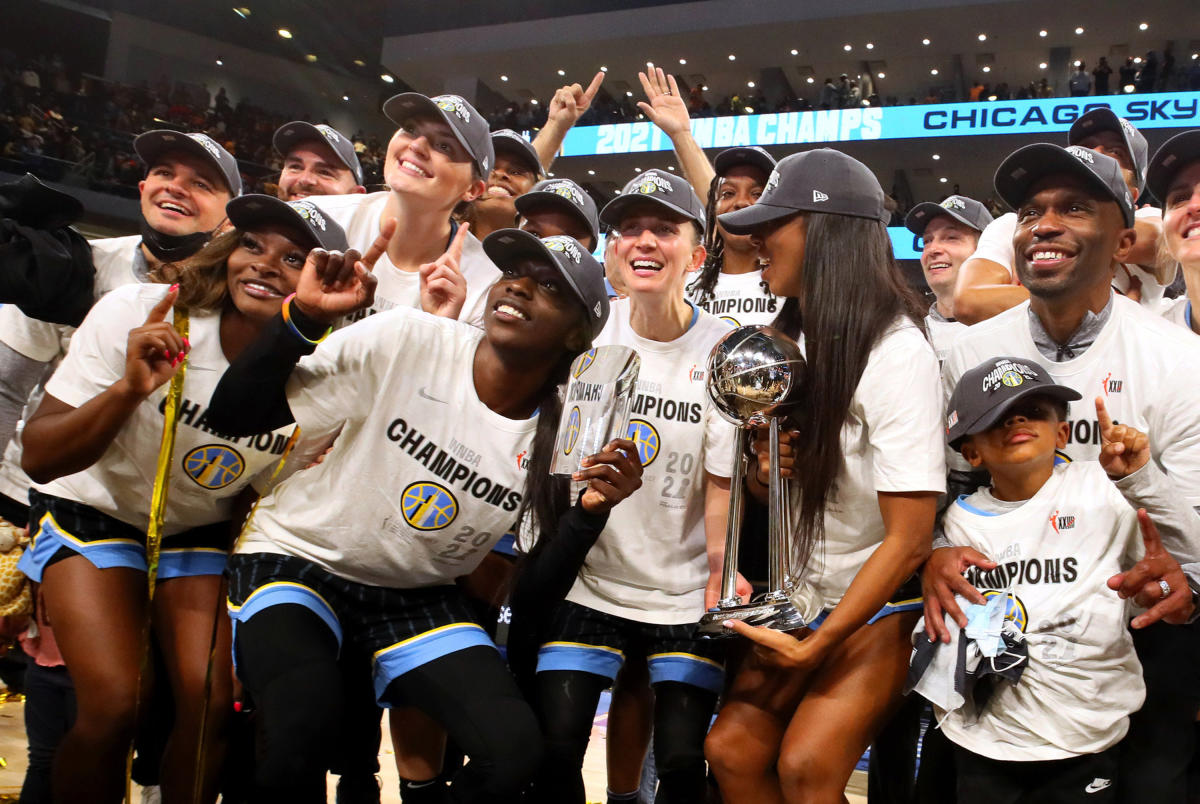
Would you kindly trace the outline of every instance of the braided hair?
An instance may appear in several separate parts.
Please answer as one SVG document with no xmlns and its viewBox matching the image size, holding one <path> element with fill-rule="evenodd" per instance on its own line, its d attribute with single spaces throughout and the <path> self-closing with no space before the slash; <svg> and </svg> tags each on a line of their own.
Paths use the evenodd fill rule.
<svg viewBox="0 0 1200 804">
<path fill-rule="evenodd" d="M 708 189 L 705 210 L 705 218 L 708 224 L 702 241 L 706 251 L 706 257 L 697 278 L 688 286 L 687 290 L 693 301 L 702 307 L 706 307 L 713 299 L 713 295 L 719 276 L 723 270 L 725 242 L 717 223 L 717 196 L 723 177 L 715 174 Z M 765 295 L 770 295 L 766 282 L 761 282 L 761 287 Z"/>
</svg>

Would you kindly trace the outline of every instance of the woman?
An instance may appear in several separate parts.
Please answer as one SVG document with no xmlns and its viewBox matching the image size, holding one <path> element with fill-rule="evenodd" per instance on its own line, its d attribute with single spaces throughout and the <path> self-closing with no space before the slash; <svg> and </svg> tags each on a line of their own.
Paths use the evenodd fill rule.
<svg viewBox="0 0 1200 804">
<path fill-rule="evenodd" d="M 382 705 L 416 707 L 445 730 L 472 760 L 453 780 L 455 801 L 509 800 L 525 782 L 541 756 L 537 724 L 501 659 L 453 580 L 469 573 L 526 511 L 545 529 L 568 512 L 565 479 L 548 475 L 560 411 L 557 390 L 575 356 L 586 349 L 608 315 L 600 267 L 575 240 L 501 229 L 484 241 L 487 254 L 503 271 L 488 293 L 483 330 L 408 309 L 392 310 L 340 331 L 316 347 L 320 331 L 350 311 L 371 304 L 372 278 L 366 268 L 388 242 L 382 236 L 362 263 L 317 253 L 306 267 L 295 296 L 264 336 L 227 374 L 214 397 L 210 417 L 218 428 L 249 431 L 293 419 L 313 438 L 338 433 L 324 462 L 290 476 L 262 501 L 231 564 L 230 599 L 238 673 L 258 706 L 260 749 L 258 795 L 267 800 L 312 801 L 313 780 L 319 781 L 339 712 L 337 655 L 342 644 L 373 654 L 376 697 Z M 588 485 L 575 507 L 602 514 L 640 485 L 640 466 L 613 448 L 573 478 Z"/>
<path fill-rule="evenodd" d="M 193 787 L 201 786 L 201 800 L 215 800 L 225 714 L 230 710 L 229 635 L 219 611 L 221 576 L 232 535 L 235 501 L 256 477 L 278 462 L 288 431 L 260 432 L 245 440 L 221 435 L 206 422 L 203 409 L 219 375 L 275 314 L 294 287 L 310 248 L 344 248 L 344 234 L 306 201 L 289 203 L 253 194 L 233 199 L 226 209 L 235 229 L 220 236 L 187 263 L 164 266 L 158 279 L 176 285 L 142 284 L 120 287 L 100 300 L 74 335 L 69 353 L 45 388 L 47 394 L 25 428 L 23 466 L 36 483 L 30 494 L 33 543 L 20 567 L 43 587 L 46 610 L 77 691 L 78 719 L 57 750 L 54 775 L 57 802 L 117 802 L 122 797 L 125 757 L 136 722 L 146 617 L 152 618 L 176 703 L 174 727 L 163 758 L 162 785 L 165 802 L 193 801 Z M 188 361 L 170 477 L 156 593 L 151 604 L 147 599 L 145 534 L 163 424 L 164 387 L 187 355 Z M 205 678 L 215 617 L 218 637 L 211 696 L 206 708 Z M 172 326 L 173 308 L 189 311 L 189 338 L 184 340 Z M 198 752 L 207 759 L 202 779 L 195 778 Z M 204 719 L 205 744 L 198 745 Z"/>
<path fill-rule="evenodd" d="M 730 330 L 728 325 L 684 300 L 686 278 L 702 264 L 704 215 L 700 201 L 682 177 L 650 169 L 633 180 L 601 212 L 601 221 L 614 227 L 611 255 L 629 298 L 613 302 L 613 315 L 594 345 L 618 344 L 636 349 L 641 361 L 628 438 L 636 443 L 642 464 L 653 467 L 643 488 L 614 513 L 587 556 L 564 601 L 549 612 L 537 663 L 537 698 L 548 754 L 537 778 L 535 801 L 568 804 L 585 800 L 581 769 L 598 698 L 623 665 L 626 653 L 647 659 L 650 681 L 655 690 L 654 749 L 660 780 L 657 796 L 659 802 L 694 802 L 704 799 L 703 740 L 723 681 L 718 644 L 694 637 L 694 625 L 704 613 L 707 597 L 716 602 L 727 515 L 732 426 L 719 419 L 704 390 L 704 365 L 711 348 Z"/>
<path fill-rule="evenodd" d="M 919 602 L 902 587 L 929 552 L 937 496 L 945 487 L 937 361 L 920 325 L 922 312 L 892 260 L 883 190 L 866 166 L 837 152 L 819 148 L 781 160 L 758 203 L 720 218 L 728 232 L 754 236 L 771 293 L 788 298 L 777 325 L 804 345 L 808 366 L 784 466 L 797 477 L 798 499 L 793 499 L 792 550 L 793 601 L 810 622 L 809 628 L 793 635 L 736 623 L 731 627 L 757 644 L 733 682 L 705 748 L 727 802 L 841 802 L 853 766 L 900 699 Z M 759 467 L 750 480 L 750 490 L 760 496 L 769 462 L 759 439 Z"/>
<path fill-rule="evenodd" d="M 1200 316 L 1196 312 L 1200 307 L 1200 237 L 1195 236 L 1200 224 L 1200 131 L 1194 130 L 1176 135 L 1163 144 L 1150 161 L 1146 187 L 1163 205 L 1163 236 L 1160 240 L 1160 251 L 1181 266 L 1187 293 L 1172 302 L 1164 316 L 1200 335 Z"/>
</svg>

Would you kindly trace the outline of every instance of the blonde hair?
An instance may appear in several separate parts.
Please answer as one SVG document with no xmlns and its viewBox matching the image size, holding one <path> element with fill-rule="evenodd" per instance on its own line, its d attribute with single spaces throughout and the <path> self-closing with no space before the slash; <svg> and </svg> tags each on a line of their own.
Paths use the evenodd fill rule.
<svg viewBox="0 0 1200 804">
<path fill-rule="evenodd" d="M 234 228 L 215 236 L 198 252 L 186 260 L 159 265 L 150 272 L 151 281 L 172 284 L 178 283 L 180 287 L 176 307 L 183 309 L 220 310 L 229 298 L 227 275 L 227 260 L 240 244 L 243 230 Z"/>
</svg>

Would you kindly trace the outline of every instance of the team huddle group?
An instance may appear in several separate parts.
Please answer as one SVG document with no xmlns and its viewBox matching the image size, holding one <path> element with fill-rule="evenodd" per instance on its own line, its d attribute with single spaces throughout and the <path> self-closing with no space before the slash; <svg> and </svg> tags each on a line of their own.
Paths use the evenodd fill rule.
<svg viewBox="0 0 1200 804">
<path fill-rule="evenodd" d="M 1151 159 L 1143 135 L 1105 108 L 1080 116 L 1065 143 L 1029 144 L 1000 160 L 994 190 L 1016 212 L 994 219 L 978 201 L 958 195 L 913 207 L 905 223 L 924 243 L 921 266 L 936 300 L 927 310 L 895 265 L 883 189 L 867 166 L 831 148 L 804 150 L 777 161 L 760 147 L 735 147 L 710 158 L 694 142 L 674 78 L 657 69 L 641 75 L 644 113 L 671 138 L 681 170 L 645 170 L 601 209 L 571 178 L 541 178 L 601 81 L 559 89 L 536 141 L 489 126 L 464 98 L 400 93 L 382 107 L 393 124 L 381 192 L 366 193 L 352 143 L 330 126 L 291 122 L 274 134 L 284 164 L 276 197 L 243 193 L 235 159 L 205 135 L 158 130 L 139 135 L 141 234 L 90 241 L 95 303 L 78 328 L 33 319 L 13 303 L 0 307 L 1 514 L 32 537 L 19 566 L 37 586 L 31 670 L 57 679 L 29 695 L 26 718 L 55 707 L 49 689 L 74 688 L 75 714 L 57 734 L 34 736 L 24 802 L 119 802 L 124 792 L 127 751 L 151 718 L 166 741 L 137 740 L 165 801 L 325 802 L 326 772 L 340 773 L 338 802 L 376 802 L 381 709 L 387 707 L 404 802 L 584 802 L 582 763 L 601 692 L 614 686 L 608 725 L 608 801 L 637 801 L 649 744 L 655 802 L 839 802 L 858 759 L 872 746 L 872 801 L 1184 802 L 1200 697 L 1193 589 L 1200 581 L 1200 337 L 1200 129 L 1173 136 Z M 744 444 L 748 497 L 765 502 L 771 468 L 765 433 L 738 429 L 719 414 L 705 391 L 707 356 L 735 326 L 770 325 L 799 344 L 807 364 L 778 452 L 791 503 L 787 528 L 792 602 L 808 624 L 793 633 L 732 621 L 727 638 L 699 638 L 695 624 L 720 596 L 736 442 Z M 641 359 L 631 427 L 568 477 L 549 472 L 574 359 L 605 344 L 632 347 Z M 748 559 L 736 579 L 743 603 L 765 588 L 765 568 Z M 762 508 L 748 506 L 745 542 L 765 541 Z M 170 463 L 159 465 L 165 416 L 177 414 Z M 922 709 L 932 706 L 918 776 L 913 770 Z M 146 540 L 154 514 L 162 515 L 161 546 Z"/>
</svg>

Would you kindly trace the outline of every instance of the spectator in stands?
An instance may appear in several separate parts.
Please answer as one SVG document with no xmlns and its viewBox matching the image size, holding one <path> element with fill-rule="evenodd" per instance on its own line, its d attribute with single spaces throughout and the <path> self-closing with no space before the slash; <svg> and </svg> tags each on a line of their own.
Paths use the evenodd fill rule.
<svg viewBox="0 0 1200 804">
<path fill-rule="evenodd" d="M 1098 65 L 1092 72 L 1094 79 L 1095 95 L 1105 95 L 1109 94 L 1109 79 L 1113 71 L 1107 61 L 1106 57 L 1100 56 Z"/>
<path fill-rule="evenodd" d="M 1079 97 L 1086 96 L 1090 94 L 1092 80 L 1083 61 L 1078 61 L 1075 63 L 1076 71 L 1069 80 L 1069 92 L 1072 97 Z"/>
<path fill-rule="evenodd" d="M 819 99 L 819 108 L 825 110 L 838 107 L 838 92 L 832 78 L 826 78 L 821 91 Z"/>
</svg>

